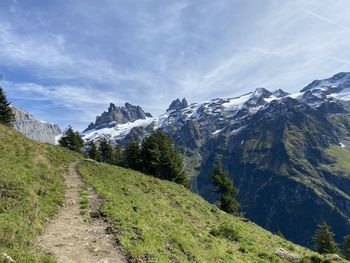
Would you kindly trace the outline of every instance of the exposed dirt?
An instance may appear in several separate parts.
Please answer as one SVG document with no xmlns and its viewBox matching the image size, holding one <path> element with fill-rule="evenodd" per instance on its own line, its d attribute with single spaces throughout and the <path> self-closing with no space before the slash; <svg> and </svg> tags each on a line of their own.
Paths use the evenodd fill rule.
<svg viewBox="0 0 350 263">
<path fill-rule="evenodd" d="M 65 178 L 66 189 L 65 198 L 65 204 L 60 210 L 58 214 L 47 227 L 42 235 L 38 238 L 36 247 L 40 251 L 53 253 L 59 263 L 113 263 L 126 262 L 125 257 L 117 249 L 113 236 L 106 234 L 105 230 L 108 226 L 103 220 L 90 218 L 89 211 L 94 210 L 100 205 L 100 201 L 92 189 L 89 189 L 89 210 L 86 215 L 81 215 L 80 202 L 80 197 L 79 192 L 84 185 L 83 181 L 76 171 L 76 164 L 74 163 L 69 166 L 69 173 Z"/>
</svg>

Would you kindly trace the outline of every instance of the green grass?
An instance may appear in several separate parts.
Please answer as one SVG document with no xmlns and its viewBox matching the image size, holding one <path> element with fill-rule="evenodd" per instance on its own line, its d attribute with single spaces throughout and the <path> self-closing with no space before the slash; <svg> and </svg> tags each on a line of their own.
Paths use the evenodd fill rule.
<svg viewBox="0 0 350 263">
<path fill-rule="evenodd" d="M 40 260 L 32 253 L 32 246 L 36 236 L 42 231 L 47 221 L 56 213 L 64 198 L 64 185 L 63 174 L 67 172 L 68 164 L 79 159 L 76 155 L 62 148 L 38 143 L 27 138 L 12 129 L 0 125 L 0 254 L 5 253 L 11 257 L 17 262 L 52 262 L 52 257 L 44 254 Z"/>
<path fill-rule="evenodd" d="M 113 166 L 84 161 L 77 166 L 87 183 L 91 184 L 104 199 L 103 210 L 109 221 L 123 251 L 135 262 L 282 262 L 289 262 L 275 255 L 275 250 L 281 247 L 304 258 L 303 262 L 312 262 L 305 257 L 320 257 L 319 255 L 299 246 L 293 244 L 241 218 L 228 215 L 183 187 L 170 182 L 159 180 L 134 171 Z M 5 253 L 18 262 L 36 262 L 51 263 L 55 261 L 52 255 L 33 255 L 33 243 L 37 235 L 42 232 L 49 219 L 56 213 L 64 198 L 64 176 L 70 163 L 79 160 L 80 156 L 60 147 L 42 144 L 29 140 L 16 131 L 0 125 L 0 254 Z M 88 203 L 86 188 L 80 192 L 82 210 L 87 209 Z M 337 148 L 333 154 L 341 154 L 342 150 Z M 334 259 L 327 262 L 336 262 Z"/>
<path fill-rule="evenodd" d="M 208 203 L 199 196 L 192 193 L 183 187 L 167 181 L 163 181 L 131 170 L 113 166 L 85 161 L 78 165 L 78 170 L 85 180 L 94 187 L 101 196 L 105 198 L 103 209 L 121 246 L 122 250 L 133 260 L 137 262 L 259 262 L 289 262 L 274 255 L 276 250 L 281 247 L 293 253 L 299 253 L 301 257 L 314 255 L 318 257 L 315 253 L 289 242 L 278 236 L 273 234 L 242 218 L 229 215 L 221 211 L 216 207 Z"/>
<path fill-rule="evenodd" d="M 87 214 L 87 209 L 89 205 L 88 194 L 88 193 L 85 187 L 83 188 L 79 191 L 80 199 L 80 206 L 81 212 L 79 212 L 83 215 Z"/>
<path fill-rule="evenodd" d="M 327 165 L 330 171 L 331 170 L 332 170 L 338 174 L 345 174 L 347 177 L 350 173 L 350 151 L 345 148 L 335 145 L 333 145 L 326 149 L 326 153 L 330 156 L 334 163 L 330 165 Z"/>
</svg>

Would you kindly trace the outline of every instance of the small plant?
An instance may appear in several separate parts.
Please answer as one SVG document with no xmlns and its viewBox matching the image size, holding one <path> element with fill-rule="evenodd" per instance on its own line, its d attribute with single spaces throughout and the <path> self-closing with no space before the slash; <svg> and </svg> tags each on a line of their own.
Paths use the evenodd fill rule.
<svg viewBox="0 0 350 263">
<path fill-rule="evenodd" d="M 80 195 L 80 206 L 81 212 L 79 212 L 83 215 L 87 214 L 86 213 L 86 209 L 87 209 L 89 204 L 88 197 L 88 193 L 86 189 L 81 189 L 79 193 Z"/>
<path fill-rule="evenodd" d="M 54 254 L 46 254 L 41 258 L 41 262 L 46 263 L 56 263 L 56 260 L 54 256 L 52 255 Z"/>
<path fill-rule="evenodd" d="M 221 237 L 231 241 L 239 241 L 240 238 L 238 232 L 232 225 L 224 223 L 217 228 L 211 230 L 210 233 L 212 235 L 216 237 Z"/>
</svg>

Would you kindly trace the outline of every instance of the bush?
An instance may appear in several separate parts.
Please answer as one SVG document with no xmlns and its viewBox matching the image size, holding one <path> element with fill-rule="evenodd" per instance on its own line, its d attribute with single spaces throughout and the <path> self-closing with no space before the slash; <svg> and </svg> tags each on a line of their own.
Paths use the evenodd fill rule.
<svg viewBox="0 0 350 263">
<path fill-rule="evenodd" d="M 232 225 L 226 223 L 221 225 L 217 228 L 215 228 L 210 231 L 210 234 L 216 237 L 219 237 L 224 238 L 230 241 L 238 242 L 240 238 L 238 232 Z"/>
</svg>

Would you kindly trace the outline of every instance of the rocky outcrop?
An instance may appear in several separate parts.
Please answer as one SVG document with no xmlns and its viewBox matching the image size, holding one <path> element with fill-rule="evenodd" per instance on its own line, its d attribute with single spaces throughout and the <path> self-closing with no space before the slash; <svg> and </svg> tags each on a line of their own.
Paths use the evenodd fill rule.
<svg viewBox="0 0 350 263">
<path fill-rule="evenodd" d="M 181 102 L 179 99 L 173 100 L 168 109 L 167 108 L 167 112 L 174 110 L 176 111 L 181 110 L 188 107 L 188 103 L 186 99 L 184 97 Z"/>
<path fill-rule="evenodd" d="M 123 124 L 141 119 L 151 118 L 152 115 L 143 111 L 143 109 L 139 106 L 135 106 L 129 103 L 125 103 L 125 107 L 118 107 L 111 102 L 107 112 L 103 112 L 101 115 L 96 117 L 95 123 L 90 123 L 87 129 L 83 131 L 84 133 L 91 130 L 96 129 L 107 128 L 114 127 L 119 124 Z"/>
<path fill-rule="evenodd" d="M 18 108 L 13 106 L 12 108 L 15 115 L 14 128 L 28 137 L 37 141 L 45 143 L 49 143 L 53 144 L 57 143 L 56 138 L 62 133 L 59 127 L 55 124 L 47 123 L 28 113 Z"/>
<path fill-rule="evenodd" d="M 275 254 L 279 257 L 288 261 L 289 262 L 295 263 L 299 262 L 300 256 L 300 255 L 296 253 L 292 253 L 283 248 L 278 248 L 277 250 L 276 248 Z"/>
</svg>

